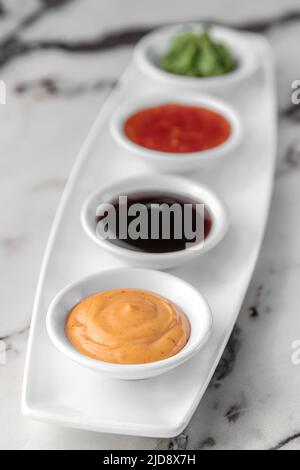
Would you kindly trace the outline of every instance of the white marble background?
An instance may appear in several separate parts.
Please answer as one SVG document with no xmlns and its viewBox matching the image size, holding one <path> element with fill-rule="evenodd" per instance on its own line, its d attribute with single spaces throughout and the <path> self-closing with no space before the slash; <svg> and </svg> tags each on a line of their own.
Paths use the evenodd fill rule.
<svg viewBox="0 0 300 470">
<path fill-rule="evenodd" d="M 0 365 L 0 449 L 153 449 L 157 448 L 220 449 L 300 449 L 300 417 L 299 396 L 300 368 L 291 363 L 291 343 L 300 338 L 299 285 L 300 277 L 299 212 L 300 190 L 300 112 L 290 105 L 291 81 L 300 77 L 300 7 L 299 0 L 184 0 L 25 0 L 1 0 L 0 6 L 0 77 L 7 85 L 7 104 L 0 106 L 0 198 L 1 215 L 0 236 L 0 336 L 6 349 L 6 365 Z M 276 56 L 279 104 L 279 148 L 274 197 L 267 231 L 259 262 L 234 334 L 217 374 L 186 431 L 174 440 L 141 439 L 77 431 L 29 421 L 21 415 L 20 401 L 25 352 L 34 294 L 42 257 L 53 216 L 67 178 L 77 153 L 112 83 L 118 78 L 131 56 L 133 46 L 125 45 L 108 50 L 82 53 L 63 50 L 55 45 L 59 40 L 66 44 L 96 38 L 113 30 L 142 28 L 181 19 L 213 19 L 248 25 L 262 31 L 270 40 Z M 293 10 L 295 15 L 283 16 Z"/>
</svg>

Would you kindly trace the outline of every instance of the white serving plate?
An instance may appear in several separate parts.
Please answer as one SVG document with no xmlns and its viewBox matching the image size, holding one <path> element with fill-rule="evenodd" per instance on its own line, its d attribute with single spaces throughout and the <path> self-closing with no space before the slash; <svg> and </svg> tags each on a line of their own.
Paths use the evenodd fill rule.
<svg viewBox="0 0 300 470">
<path fill-rule="evenodd" d="M 171 437 L 180 433 L 186 427 L 207 387 L 222 354 L 238 315 L 254 269 L 265 229 L 272 189 L 277 137 L 276 108 L 272 54 L 266 41 L 259 36 L 246 33 L 259 60 L 257 72 L 238 86 L 218 91 L 218 96 L 235 106 L 243 119 L 244 141 L 236 152 L 215 168 L 190 175 L 191 180 L 203 182 L 217 192 L 229 209 L 230 229 L 225 239 L 214 250 L 187 264 L 172 270 L 174 274 L 191 283 L 205 295 L 213 312 L 214 330 L 203 350 L 187 363 L 162 376 L 141 381 L 118 381 L 103 378 L 100 374 L 77 365 L 55 349 L 47 335 L 45 317 L 51 300 L 64 286 L 96 271 L 123 266 L 121 262 L 91 241 L 83 231 L 80 221 L 81 207 L 88 194 L 120 178 L 133 176 L 152 171 L 144 162 L 125 154 L 116 145 L 109 132 L 109 119 L 117 103 L 145 96 L 146 92 L 168 92 L 170 87 L 142 76 L 132 63 L 104 106 L 80 153 L 64 193 L 51 233 L 43 264 L 36 296 L 25 371 L 23 394 L 23 412 L 28 417 L 74 427 L 102 432 L 159 437 Z"/>
</svg>

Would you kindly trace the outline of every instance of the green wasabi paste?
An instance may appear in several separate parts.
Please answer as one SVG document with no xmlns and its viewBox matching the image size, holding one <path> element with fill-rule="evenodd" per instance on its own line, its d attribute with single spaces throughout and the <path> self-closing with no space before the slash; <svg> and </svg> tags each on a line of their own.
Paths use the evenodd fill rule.
<svg viewBox="0 0 300 470">
<path fill-rule="evenodd" d="M 173 40 L 169 49 L 159 60 L 158 65 L 164 70 L 174 74 L 195 77 L 211 77 L 223 75 L 234 71 L 237 67 L 237 61 L 229 49 L 225 45 L 214 40 L 206 29 L 202 33 L 196 34 L 189 32 L 182 33 Z"/>
</svg>

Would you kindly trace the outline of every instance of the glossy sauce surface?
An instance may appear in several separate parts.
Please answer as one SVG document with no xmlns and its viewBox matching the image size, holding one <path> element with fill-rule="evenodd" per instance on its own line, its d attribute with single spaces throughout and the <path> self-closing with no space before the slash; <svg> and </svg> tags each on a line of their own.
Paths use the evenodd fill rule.
<svg viewBox="0 0 300 470">
<path fill-rule="evenodd" d="M 124 125 L 124 130 L 126 137 L 139 146 L 153 150 L 171 153 L 188 153 L 209 150 L 222 144 L 231 136 L 231 125 L 225 117 L 210 109 L 191 105 L 185 105 L 172 103 L 168 103 L 153 107 L 139 110 L 128 118 Z"/>
<path fill-rule="evenodd" d="M 178 353 L 186 344 L 190 336 L 190 324 L 188 319 L 181 309 L 167 299 L 148 291 L 132 289 L 118 289 L 99 293 L 85 299 L 76 305 L 71 311 L 67 319 L 65 327 L 66 335 L 75 348 L 80 352 L 92 358 L 106 362 L 122 364 L 139 364 L 153 362 L 165 359 Z"/>
<path fill-rule="evenodd" d="M 186 249 L 189 244 L 194 244 L 201 242 L 207 238 L 211 231 L 213 223 L 209 210 L 205 207 L 199 212 L 196 205 L 202 202 L 193 200 L 189 197 L 166 192 L 137 192 L 127 195 L 127 211 L 133 205 L 137 203 L 145 205 L 147 209 L 148 217 L 148 239 L 141 238 L 133 239 L 128 236 L 125 240 L 119 238 L 120 227 L 119 220 L 120 211 L 122 210 L 119 197 L 109 202 L 114 206 L 116 213 L 116 239 L 109 239 L 110 243 L 130 250 L 149 253 L 165 253 L 179 251 Z M 184 214 L 184 204 L 192 205 L 192 230 L 196 231 L 196 220 L 201 228 L 201 237 L 189 239 L 185 236 L 184 223 L 183 217 L 181 226 L 182 236 L 180 239 L 176 238 L 175 227 L 175 218 L 171 215 L 170 222 L 170 237 L 164 240 L 163 236 L 162 223 L 160 223 L 159 237 L 156 239 L 152 237 L 151 222 L 151 207 L 155 212 L 155 206 L 165 204 L 170 207 L 177 203 Z M 128 216 L 127 221 L 128 225 L 134 220 L 134 216 Z M 101 222 L 104 217 L 97 217 L 96 223 Z"/>
</svg>

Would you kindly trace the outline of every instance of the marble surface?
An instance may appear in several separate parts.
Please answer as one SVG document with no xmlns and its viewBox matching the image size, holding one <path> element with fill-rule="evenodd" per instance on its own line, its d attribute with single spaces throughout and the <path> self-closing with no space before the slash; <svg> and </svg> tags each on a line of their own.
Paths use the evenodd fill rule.
<svg viewBox="0 0 300 470">
<path fill-rule="evenodd" d="M 300 338 L 299 292 L 300 267 L 299 222 L 300 179 L 300 110 L 291 104 L 291 81 L 299 79 L 300 57 L 297 48 L 300 32 L 300 9 L 298 0 L 251 1 L 211 0 L 204 5 L 196 0 L 185 2 L 175 0 L 140 2 L 136 0 L 52 0 L 1 0 L 0 5 L 0 79 L 5 81 L 7 88 L 7 105 L 0 105 L 0 173 L 1 177 L 0 276 L 0 291 L 2 307 L 0 311 L 0 449 L 289 449 L 300 449 L 300 423 L 299 390 L 300 368 L 292 362 L 292 344 Z M 190 19 L 212 19 L 263 33 L 270 39 L 276 58 L 279 109 L 279 146 L 275 186 L 269 221 L 259 261 L 236 327 L 213 380 L 187 429 L 178 438 L 160 440 L 108 435 L 79 431 L 30 421 L 21 415 L 20 404 L 23 370 L 34 292 L 50 226 L 66 180 L 81 144 L 107 94 L 130 59 L 133 46 L 142 35 L 154 26 L 172 21 Z"/>
</svg>

